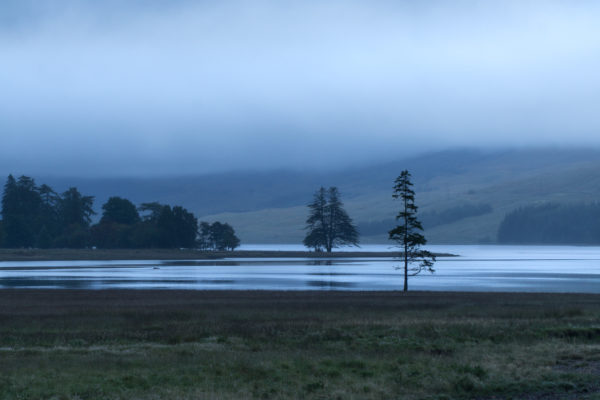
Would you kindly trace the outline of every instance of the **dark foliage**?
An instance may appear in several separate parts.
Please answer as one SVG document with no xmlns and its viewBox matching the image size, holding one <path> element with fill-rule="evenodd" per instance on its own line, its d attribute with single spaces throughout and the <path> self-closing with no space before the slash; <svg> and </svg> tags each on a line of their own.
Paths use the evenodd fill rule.
<svg viewBox="0 0 600 400">
<path fill-rule="evenodd" d="M 87 245 L 89 240 L 89 228 L 90 218 L 92 214 L 93 197 L 81 195 L 76 188 L 72 188 L 60 195 L 56 194 L 48 185 L 37 186 L 32 178 L 23 176 L 16 180 L 10 174 L 5 185 L 2 201 L 2 208 L 4 247 L 39 247 L 43 248 L 54 247 L 83 247 Z"/>
<path fill-rule="evenodd" d="M 54 247 L 73 248 L 81 248 L 89 246 L 91 241 L 90 228 L 91 217 L 94 213 L 93 208 L 94 197 L 90 196 L 83 196 L 76 188 L 72 187 L 60 196 L 57 203 L 57 210 L 60 234 L 55 241 Z"/>
<path fill-rule="evenodd" d="M 403 170 L 396 180 L 392 197 L 400 202 L 400 211 L 396 217 L 398 224 L 395 228 L 389 231 L 389 239 L 396 241 L 402 250 L 401 257 L 403 261 L 403 266 L 399 268 L 404 270 L 404 291 L 408 291 L 408 275 L 416 275 L 425 270 L 430 272 L 434 272 L 433 265 L 435 261 L 435 256 L 428 251 L 420 249 L 421 246 L 426 244 L 426 238 L 418 231 L 423 231 L 423 228 L 416 216 L 418 207 L 415 204 L 414 191 L 410 188 L 414 185 L 410 182 L 411 175 L 407 170 Z"/>
<path fill-rule="evenodd" d="M 0 246 L 15 248 L 31 247 L 44 248 L 83 248 L 93 246 L 105 248 L 195 248 L 197 244 L 198 224 L 196 217 L 183 207 L 164 205 L 156 202 L 141 204 L 140 211 L 145 214 L 141 217 L 133 202 L 119 197 L 111 197 L 103 206 L 103 215 L 98 224 L 90 226 L 94 200 L 92 196 L 82 195 L 75 186 L 59 195 L 50 187 L 46 185 L 37 186 L 32 178 L 24 176 L 16 179 L 10 174 L 5 185 L 2 200 L 2 220 L 0 226 Z M 239 246 L 240 242 L 230 225 L 216 222 L 210 226 L 210 248 L 218 250 L 232 250 Z"/>
<path fill-rule="evenodd" d="M 106 249 L 129 248 L 133 248 L 140 247 L 139 243 L 134 235 L 138 226 L 134 225 L 121 224 L 114 222 L 101 222 L 91 227 L 92 241 L 96 247 Z"/>
<path fill-rule="evenodd" d="M 201 249 L 205 250 L 232 251 L 240 245 L 240 240 L 235 234 L 234 229 L 229 224 L 217 222 L 210 224 L 206 222 L 201 222 L 200 227 L 200 233 L 198 241 L 198 245 Z"/>
<path fill-rule="evenodd" d="M 328 252 L 342 245 L 358 245 L 358 232 L 351 219 L 343 208 L 343 206 L 338 189 L 335 187 L 331 187 L 327 190 L 322 187 L 315 193 L 313 202 L 308 205 L 310 212 L 306 222 L 308 231 L 303 241 L 304 246 L 320 251 L 324 249 Z"/>
<path fill-rule="evenodd" d="M 127 225 L 131 225 L 140 221 L 140 217 L 137 209 L 133 203 L 126 199 L 118 197 L 110 197 L 106 203 L 102 206 L 103 214 L 100 222 L 109 223 L 107 222 Z"/>
<path fill-rule="evenodd" d="M 62 224 L 67 226 L 73 224 L 84 227 L 88 227 L 91 221 L 91 216 L 96 213 L 92 210 L 94 197 L 90 196 L 84 196 L 75 188 L 73 187 L 62 194 L 58 202 L 58 210 L 59 218 Z"/>
<path fill-rule="evenodd" d="M 520 208 L 506 215 L 498 230 L 498 242 L 506 244 L 600 244 L 600 204 L 558 204 L 549 203 L 540 205 L 533 205 Z"/>
<path fill-rule="evenodd" d="M 137 209 L 131 201 L 118 197 L 110 197 L 108 201 L 102 206 L 103 214 L 100 222 L 92 227 L 91 231 L 93 239 L 94 245 L 100 248 L 130 248 L 139 247 L 140 243 L 135 240 L 134 235 L 136 229 L 136 225 L 140 223 L 141 219 Z"/>
<path fill-rule="evenodd" d="M 111 198 L 103 207 L 104 213 L 100 223 L 93 227 L 94 237 L 98 247 L 109 248 L 191 248 L 195 247 L 198 227 L 197 220 L 193 214 L 179 206 L 172 207 L 158 203 L 145 203 L 140 206 L 140 211 L 146 213 L 141 219 L 136 209 L 131 210 L 132 203 L 125 199 Z"/>
<path fill-rule="evenodd" d="M 40 220 L 41 198 L 34 181 L 30 178 L 22 176 L 17 180 L 10 174 L 4 187 L 4 192 L 2 200 L 2 209 L 3 227 L 5 234 L 5 245 L 9 247 L 33 247 L 36 243 L 36 233 L 40 227 Z"/>
</svg>

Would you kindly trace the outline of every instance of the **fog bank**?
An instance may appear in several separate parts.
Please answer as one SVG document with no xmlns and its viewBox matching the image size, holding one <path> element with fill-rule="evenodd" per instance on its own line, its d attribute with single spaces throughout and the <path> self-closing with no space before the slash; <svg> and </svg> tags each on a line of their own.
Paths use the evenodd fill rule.
<svg viewBox="0 0 600 400">
<path fill-rule="evenodd" d="M 488 147 L 546 145 L 600 145 L 600 24 L 600 3 L 589 1 L 428 1 L 424 2 L 312 1 L 298 2 L 252 1 L 72 1 L 6 1 L 0 4 L 0 170 L 33 173 L 116 175 L 192 173 L 248 168 L 324 168 L 459 146 Z"/>
</svg>

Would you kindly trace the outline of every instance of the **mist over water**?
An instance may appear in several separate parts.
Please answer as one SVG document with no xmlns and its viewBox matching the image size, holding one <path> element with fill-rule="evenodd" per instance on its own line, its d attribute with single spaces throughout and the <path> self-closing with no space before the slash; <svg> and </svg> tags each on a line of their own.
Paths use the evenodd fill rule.
<svg viewBox="0 0 600 400">
<path fill-rule="evenodd" d="M 244 168 L 324 168 L 459 146 L 599 145 L 600 55 L 600 3 L 589 1 L 514 1 L 408 2 L 308 1 L 304 2 L 186 1 L 165 2 L 68 0 L 27 2 L 8 0 L 0 4 L 0 129 L 3 141 L 0 151 L 0 170 L 29 174 L 122 175 L 208 172 Z"/>
</svg>

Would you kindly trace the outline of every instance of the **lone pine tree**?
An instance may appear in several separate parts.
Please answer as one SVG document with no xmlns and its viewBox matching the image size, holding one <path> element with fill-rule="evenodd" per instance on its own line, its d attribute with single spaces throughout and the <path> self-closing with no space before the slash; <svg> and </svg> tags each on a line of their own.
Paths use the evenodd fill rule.
<svg viewBox="0 0 600 400">
<path fill-rule="evenodd" d="M 416 216 L 418 207 L 415 204 L 415 192 L 410 188 L 414 185 L 410 182 L 411 174 L 405 169 L 396 179 L 393 194 L 393 198 L 401 202 L 400 212 L 397 214 L 396 219 L 399 224 L 393 229 L 389 231 L 389 239 L 396 241 L 402 250 L 401 257 L 403 261 L 403 266 L 396 268 L 403 269 L 404 275 L 404 291 L 408 291 L 408 276 L 414 276 L 425 270 L 434 273 L 433 265 L 435 261 L 435 256 L 428 251 L 419 248 L 427 242 L 424 235 L 418 232 L 423 230 L 422 224 L 418 220 Z"/>
<path fill-rule="evenodd" d="M 308 231 L 303 243 L 306 247 L 313 248 L 317 251 L 321 251 L 324 249 L 329 253 L 334 248 L 344 245 L 358 245 L 358 232 L 347 212 L 343 208 L 343 204 L 337 187 L 331 187 L 327 190 L 321 187 L 315 194 L 312 202 L 308 205 L 309 209 L 309 215 L 306 228 Z"/>
</svg>

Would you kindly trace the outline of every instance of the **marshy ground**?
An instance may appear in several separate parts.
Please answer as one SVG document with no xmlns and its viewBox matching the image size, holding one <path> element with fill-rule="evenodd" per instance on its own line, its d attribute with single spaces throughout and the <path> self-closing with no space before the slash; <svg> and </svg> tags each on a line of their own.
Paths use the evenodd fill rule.
<svg viewBox="0 0 600 400">
<path fill-rule="evenodd" d="M 166 291 L 1 290 L 0 295 L 0 399 L 219 399 L 223 398 L 458 399 L 600 399 L 600 296 L 580 294 L 389 292 Z"/>
<path fill-rule="evenodd" d="M 240 258 L 346 258 L 367 257 L 371 258 L 396 257 L 400 254 L 396 251 L 375 252 L 371 251 L 335 251 L 331 253 L 308 251 L 278 251 L 256 250 L 214 251 L 201 251 L 193 249 L 0 249 L 0 261 L 58 261 L 81 260 L 183 260 L 206 259 Z M 441 257 L 451 257 L 456 255 L 444 253 L 435 255 Z"/>
</svg>

